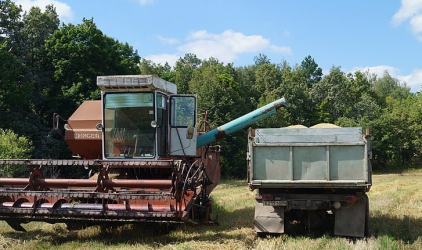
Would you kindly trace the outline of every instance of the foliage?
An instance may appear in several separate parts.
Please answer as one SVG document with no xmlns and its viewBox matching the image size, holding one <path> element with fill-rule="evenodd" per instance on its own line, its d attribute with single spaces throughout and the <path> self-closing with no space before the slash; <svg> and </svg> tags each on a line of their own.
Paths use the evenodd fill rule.
<svg viewBox="0 0 422 250">
<path fill-rule="evenodd" d="M 21 78 L 22 70 L 22 66 L 19 62 L 17 58 L 8 47 L 7 41 L 2 41 L 4 42 L 0 42 L 0 72 L 2 72 L 0 75 L 0 112 L 4 114 L 5 112 L 9 112 L 18 108 L 28 93 L 22 88 L 23 84 L 19 84 L 19 81 Z M 0 120 L 0 126 L 4 121 Z M 18 82 L 16 85 L 12 83 Z"/>
<path fill-rule="evenodd" d="M 198 98 L 198 109 L 207 111 L 211 128 L 215 128 L 233 120 L 247 113 L 245 102 L 243 95 L 245 90 L 240 83 L 236 81 L 236 72 L 232 65 L 225 65 L 212 58 L 201 63 L 203 64 L 193 71 L 192 79 L 189 83 L 189 92 L 197 94 Z M 226 175 L 230 175 L 235 176 L 243 170 L 246 163 L 245 157 L 240 157 L 240 155 L 246 155 L 246 142 L 247 137 L 244 131 L 240 131 L 231 135 L 221 143 L 223 150 L 221 161 Z M 238 145 L 245 145 L 243 148 L 239 148 Z"/>
<path fill-rule="evenodd" d="M 21 22 L 20 23 L 22 8 L 10 0 L 0 0 L 0 42 L 4 39 L 15 39 L 16 35 L 19 33 L 19 29 L 23 26 Z"/>
<path fill-rule="evenodd" d="M 29 158 L 32 150 L 33 149 L 31 141 L 24 137 L 20 137 L 11 130 L 6 130 L 0 129 L 0 158 L 3 159 L 25 158 Z M 23 171 L 25 170 L 25 166 L 12 166 L 6 165 L 2 167 L 1 176 L 6 177 L 10 177 L 19 175 Z"/>
<path fill-rule="evenodd" d="M 186 54 L 183 58 L 179 58 L 176 63 L 174 69 L 174 82 L 177 86 L 178 90 L 178 93 L 182 94 L 186 94 L 190 93 L 189 87 L 189 83 L 192 79 L 193 71 L 200 66 L 201 62 L 202 61 L 195 56 L 197 55 L 191 54 Z"/>
<path fill-rule="evenodd" d="M 321 80 L 322 76 L 322 70 L 315 61 L 309 54 L 302 62 L 300 68 L 306 78 L 308 87 L 312 87 L 313 85 Z"/>
<path fill-rule="evenodd" d="M 239 67 L 230 64 L 223 64 L 214 58 L 200 59 L 194 54 L 187 54 L 177 60 L 173 68 L 167 63 L 160 65 L 140 57 L 130 44 L 120 42 L 104 34 L 96 25 L 93 19 L 83 19 L 81 24 L 60 24 L 55 8 L 50 5 L 43 10 L 35 7 L 25 14 L 12 0 L 0 0 L 0 128 L 13 130 L 17 135 L 26 137 L 34 146 L 31 158 L 65 158 L 71 155 L 61 136 L 51 130 L 51 118 L 53 113 L 58 113 L 67 119 L 85 99 L 99 99 L 99 91 L 96 85 L 96 76 L 103 75 L 143 74 L 155 75 L 176 84 L 179 94 L 197 94 L 200 114 L 206 110 L 211 128 L 217 127 L 282 97 L 287 99 L 289 106 L 278 111 L 276 115 L 257 122 L 253 127 L 280 127 L 296 124 L 310 126 L 324 122 L 334 123 L 343 126 L 371 127 L 373 143 L 373 164 L 375 169 L 422 162 L 422 97 L 420 93 L 411 93 L 408 86 L 386 72 L 381 76 L 358 71 L 345 73 L 340 66 L 333 66 L 327 74 L 323 74 L 315 59 L 308 55 L 298 65 L 290 65 L 286 60 L 276 65 L 264 54 L 255 55 L 253 64 Z M 222 157 L 223 175 L 245 177 L 247 132 L 244 128 L 217 143 L 222 145 Z"/>
<path fill-rule="evenodd" d="M 138 74 L 140 71 L 138 65 L 140 58 L 135 50 L 126 43 L 121 43 L 105 35 L 98 29 L 93 20 L 84 19 L 80 25 L 66 24 L 52 34 L 46 42 L 47 53 L 51 60 L 54 68 L 55 92 L 60 94 L 59 104 L 66 103 L 67 110 L 62 110 L 61 114 L 67 118 L 84 100 L 91 99 L 99 99 L 100 95 L 96 83 L 97 76 L 104 75 L 113 75 Z"/>
</svg>

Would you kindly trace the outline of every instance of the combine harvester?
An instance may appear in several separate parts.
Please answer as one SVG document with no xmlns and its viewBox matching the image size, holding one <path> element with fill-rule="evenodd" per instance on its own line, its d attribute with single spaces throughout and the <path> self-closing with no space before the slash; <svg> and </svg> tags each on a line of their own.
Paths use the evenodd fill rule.
<svg viewBox="0 0 422 250">
<path fill-rule="evenodd" d="M 284 98 L 278 100 L 211 131 L 206 131 L 206 113 L 205 120 L 198 122 L 197 104 L 195 95 L 177 95 L 176 85 L 153 76 L 132 76 L 101 76 L 97 78 L 97 84 L 101 90 L 101 101 L 85 101 L 68 120 L 65 126 L 65 140 L 75 156 L 75 159 L 0 159 L 0 165 L 27 165 L 30 170 L 29 178 L 0 178 L 0 220 L 4 220 L 17 231 L 26 231 L 20 224 L 32 221 L 42 221 L 50 223 L 66 223 L 69 228 L 84 225 L 108 223 L 120 224 L 153 221 L 159 222 L 166 221 L 190 222 L 196 224 L 211 222 L 210 217 L 212 203 L 210 193 L 220 181 L 220 147 L 211 143 L 256 121 L 275 114 L 277 109 L 286 105 Z M 52 166 L 81 167 L 93 169 L 97 173 L 88 179 L 57 179 L 44 177 L 43 168 Z M 58 129 L 59 115 L 54 115 L 55 125 Z"/>
</svg>

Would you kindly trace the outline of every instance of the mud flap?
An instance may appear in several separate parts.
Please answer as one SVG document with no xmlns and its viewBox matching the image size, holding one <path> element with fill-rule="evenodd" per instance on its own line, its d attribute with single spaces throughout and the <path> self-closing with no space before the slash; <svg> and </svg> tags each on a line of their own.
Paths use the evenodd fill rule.
<svg viewBox="0 0 422 250">
<path fill-rule="evenodd" d="M 264 206 L 262 202 L 257 200 L 255 207 L 254 226 L 255 230 L 258 234 L 261 233 L 284 233 L 284 207 Z"/>
<path fill-rule="evenodd" d="M 344 205 L 339 209 L 335 211 L 335 222 L 334 233 L 335 235 L 353 237 L 365 237 L 366 221 L 368 220 L 367 215 L 368 205 L 368 200 L 366 195 L 352 204 L 348 204 Z"/>
</svg>

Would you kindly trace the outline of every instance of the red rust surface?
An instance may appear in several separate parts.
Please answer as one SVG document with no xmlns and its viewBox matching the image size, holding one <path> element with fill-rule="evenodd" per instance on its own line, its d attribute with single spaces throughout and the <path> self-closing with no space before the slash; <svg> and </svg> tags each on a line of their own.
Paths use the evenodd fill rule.
<svg viewBox="0 0 422 250">
<path fill-rule="evenodd" d="M 101 158 L 102 144 L 102 133 L 96 129 L 96 124 L 102 123 L 101 110 L 101 101 L 85 101 L 72 115 L 68 120 L 68 128 L 65 132 L 65 139 L 73 154 L 77 154 L 85 159 L 94 159 Z"/>
</svg>

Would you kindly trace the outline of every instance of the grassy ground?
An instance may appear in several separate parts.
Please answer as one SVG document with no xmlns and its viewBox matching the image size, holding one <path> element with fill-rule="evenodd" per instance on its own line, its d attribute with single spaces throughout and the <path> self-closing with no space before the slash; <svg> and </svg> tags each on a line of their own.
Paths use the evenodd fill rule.
<svg viewBox="0 0 422 250">
<path fill-rule="evenodd" d="M 66 231 L 64 224 L 31 223 L 24 225 L 28 232 L 14 232 L 5 222 L 0 222 L 0 248 L 21 249 L 167 249 L 317 249 L 422 249 L 422 171 L 414 170 L 409 172 L 403 172 L 399 174 L 385 174 L 373 176 L 373 186 L 368 194 L 370 201 L 370 225 L 371 237 L 364 239 L 354 240 L 333 236 L 331 231 L 323 232 L 317 235 L 305 231 L 294 235 L 284 235 L 277 237 L 259 238 L 254 231 L 252 224 L 254 213 L 254 192 L 249 191 L 246 181 L 223 181 L 212 194 L 214 201 L 213 217 L 218 215 L 219 226 L 187 226 L 183 225 L 170 230 L 164 225 L 123 226 L 112 230 L 105 230 L 100 227 L 92 227 L 75 231 Z"/>
</svg>

